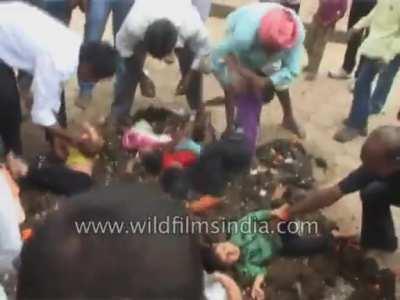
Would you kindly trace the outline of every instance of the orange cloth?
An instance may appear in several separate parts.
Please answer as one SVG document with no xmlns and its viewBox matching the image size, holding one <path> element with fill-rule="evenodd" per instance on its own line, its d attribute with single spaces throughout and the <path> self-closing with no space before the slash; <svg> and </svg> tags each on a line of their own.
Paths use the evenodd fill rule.
<svg viewBox="0 0 400 300">
<path fill-rule="evenodd" d="M 194 214 L 204 214 L 217 207 L 222 203 L 221 199 L 207 195 L 202 197 L 199 200 L 189 203 L 187 207 L 190 212 Z"/>
</svg>

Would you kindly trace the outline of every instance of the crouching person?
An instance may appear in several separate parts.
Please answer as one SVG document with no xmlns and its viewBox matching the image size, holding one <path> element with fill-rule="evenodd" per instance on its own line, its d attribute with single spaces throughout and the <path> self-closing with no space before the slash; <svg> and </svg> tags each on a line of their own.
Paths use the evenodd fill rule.
<svg viewBox="0 0 400 300">
<path fill-rule="evenodd" d="M 70 196 L 84 192 L 91 188 L 93 182 L 92 175 L 95 162 L 104 145 L 104 141 L 100 136 L 95 128 L 88 124 L 84 124 L 81 133 L 80 137 L 84 142 L 76 144 L 67 143 L 59 144 L 57 151 L 59 157 L 63 159 L 64 163 L 60 164 L 41 166 L 40 165 L 28 167 L 21 159 L 16 158 L 11 154 L 8 155 L 8 163 L 15 179 L 20 179 L 27 183 L 36 187 L 48 190 L 56 194 Z"/>
<path fill-rule="evenodd" d="M 289 90 L 290 85 L 301 72 L 300 63 L 303 52 L 304 28 L 298 16 L 291 10 L 277 4 L 269 3 L 255 3 L 239 8 L 228 16 L 228 29 L 224 39 L 213 51 L 211 58 L 212 69 L 225 91 L 227 132 L 232 132 L 236 126 L 241 127 L 245 134 L 251 147 L 255 150 L 259 127 L 261 112 L 263 104 L 272 100 L 275 93 L 278 97 L 283 110 L 283 120 L 282 125 L 300 137 L 304 137 L 304 132 L 295 119 L 292 108 Z"/>
</svg>

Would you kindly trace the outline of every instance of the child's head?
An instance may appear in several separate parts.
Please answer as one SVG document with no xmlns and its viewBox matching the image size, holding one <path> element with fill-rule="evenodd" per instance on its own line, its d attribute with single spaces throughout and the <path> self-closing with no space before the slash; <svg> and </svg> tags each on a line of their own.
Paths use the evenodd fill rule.
<svg viewBox="0 0 400 300">
<path fill-rule="evenodd" d="M 190 175 L 194 189 L 198 192 L 203 194 L 220 195 L 224 190 L 229 180 L 230 180 L 235 176 L 245 171 L 249 168 L 251 160 L 251 152 L 245 141 L 240 134 L 228 138 L 224 138 L 218 141 L 208 145 L 204 148 L 196 164 L 190 171 Z"/>
<path fill-rule="evenodd" d="M 162 172 L 163 158 L 163 153 L 159 150 L 153 150 L 155 151 L 151 151 L 143 152 L 141 154 L 141 160 L 143 165 L 146 172 L 153 176 L 157 176 Z"/>
<path fill-rule="evenodd" d="M 240 248 L 231 242 L 227 241 L 224 242 L 221 242 L 213 244 L 213 252 L 217 260 L 221 264 L 227 266 L 225 267 L 230 267 L 237 263 L 240 257 Z"/>
<path fill-rule="evenodd" d="M 102 150 L 105 144 L 104 140 L 100 135 L 96 128 L 88 123 L 83 123 L 82 128 L 81 137 L 80 135 L 81 140 L 79 144 L 77 146 L 79 150 L 83 154 L 88 157 L 94 157 L 99 154 Z"/>
</svg>

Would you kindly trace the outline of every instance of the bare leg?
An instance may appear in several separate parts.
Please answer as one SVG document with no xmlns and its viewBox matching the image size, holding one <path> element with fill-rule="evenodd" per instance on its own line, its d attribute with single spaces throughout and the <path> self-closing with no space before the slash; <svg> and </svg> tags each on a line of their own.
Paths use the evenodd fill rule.
<svg viewBox="0 0 400 300">
<path fill-rule="evenodd" d="M 288 89 L 281 91 L 276 91 L 276 93 L 280 102 L 283 112 L 283 117 L 282 126 L 290 131 L 294 134 L 303 139 L 306 135 L 304 129 L 299 125 L 294 116 L 292 107 L 291 102 L 291 98 Z"/>
</svg>

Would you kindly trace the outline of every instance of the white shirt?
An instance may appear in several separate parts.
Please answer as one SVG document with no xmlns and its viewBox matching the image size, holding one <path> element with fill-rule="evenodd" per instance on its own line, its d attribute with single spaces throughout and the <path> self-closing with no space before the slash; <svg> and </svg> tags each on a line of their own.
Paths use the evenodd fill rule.
<svg viewBox="0 0 400 300">
<path fill-rule="evenodd" d="M 195 53 L 195 58 L 191 69 L 198 69 L 202 58 L 210 54 L 211 48 L 207 31 L 205 26 L 196 8 L 192 5 L 191 0 L 136 0 L 120 29 L 116 37 L 116 47 L 122 57 L 129 57 L 133 55 L 136 47 L 143 41 L 146 30 L 151 24 L 160 19 L 168 19 L 178 29 L 178 41 L 176 47 L 183 47 L 187 41 L 190 47 Z"/>
<path fill-rule="evenodd" d="M 205 272 L 203 272 L 204 280 L 204 293 L 205 299 L 210 300 L 227 300 L 227 293 L 223 285 L 214 278 L 213 274 L 208 274 Z"/>
<path fill-rule="evenodd" d="M 58 21 L 40 10 L 30 5 L 18 2 L 0 3 L 0 60 L 11 67 L 27 71 L 33 75 L 32 91 L 34 99 L 31 115 L 34 123 L 44 126 L 50 126 L 58 123 L 55 116 L 60 108 L 60 100 L 63 84 L 75 74 L 78 68 L 80 47 L 82 42 L 80 37 Z"/>
<path fill-rule="evenodd" d="M 21 213 L 22 209 L 20 205 L 19 199 L 13 192 L 6 174 L 4 170 L 0 168 L 0 254 L 4 251 L 19 251 L 22 245 L 19 229 L 19 224 L 21 220 Z"/>
</svg>

